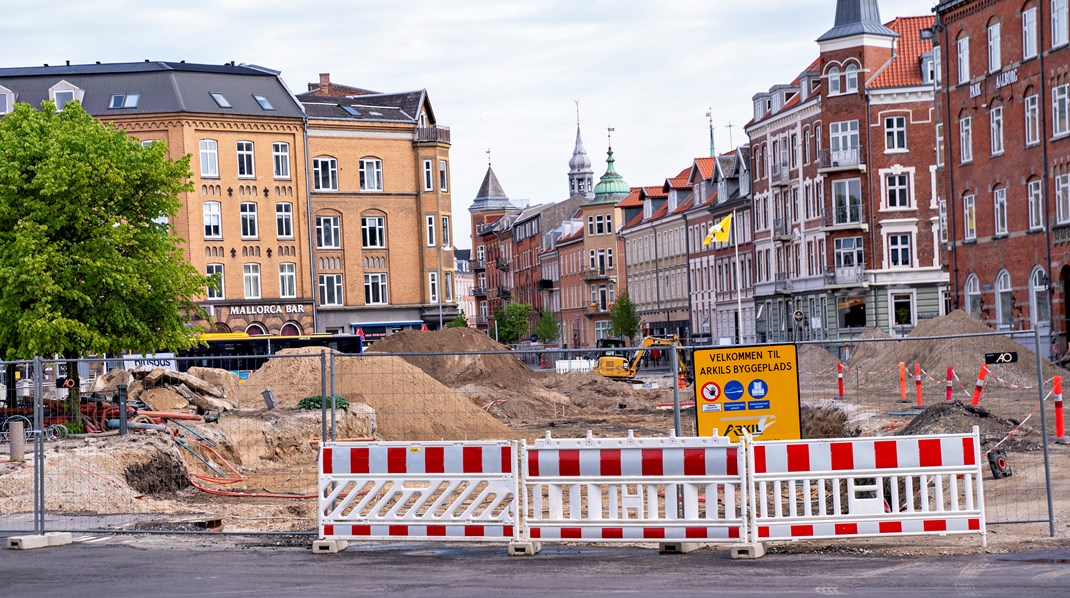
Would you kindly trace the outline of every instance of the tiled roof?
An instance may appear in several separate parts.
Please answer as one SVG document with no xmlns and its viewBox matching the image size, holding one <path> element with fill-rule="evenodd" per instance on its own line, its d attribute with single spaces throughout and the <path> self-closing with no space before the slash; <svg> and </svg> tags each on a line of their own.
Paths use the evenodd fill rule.
<svg viewBox="0 0 1070 598">
<path fill-rule="evenodd" d="M 683 189 L 690 188 L 689 177 L 691 167 L 689 166 L 681 171 L 681 172 L 674 177 L 667 179 L 664 188 L 667 192 L 670 189 Z"/>
<path fill-rule="evenodd" d="M 668 197 L 668 193 L 663 186 L 648 186 L 646 187 L 642 187 L 642 192 L 645 197 L 653 199 L 663 199 Z"/>
<path fill-rule="evenodd" d="M 896 48 L 896 57 L 887 67 L 866 84 L 868 89 L 898 87 L 919 86 L 925 84 L 921 77 L 920 60 L 922 55 L 932 51 L 932 41 L 921 39 L 920 31 L 933 27 L 936 17 L 928 16 L 898 17 L 886 25 L 900 35 Z"/>
<path fill-rule="evenodd" d="M 622 200 L 616 204 L 616 207 L 622 208 L 635 207 L 642 207 L 642 202 L 640 196 L 642 189 L 641 187 L 632 187 L 629 194 Z"/>
<path fill-rule="evenodd" d="M 696 158 L 693 165 L 697 168 L 703 179 L 710 179 L 713 174 L 714 163 L 715 159 L 707 157 L 705 158 Z"/>
</svg>

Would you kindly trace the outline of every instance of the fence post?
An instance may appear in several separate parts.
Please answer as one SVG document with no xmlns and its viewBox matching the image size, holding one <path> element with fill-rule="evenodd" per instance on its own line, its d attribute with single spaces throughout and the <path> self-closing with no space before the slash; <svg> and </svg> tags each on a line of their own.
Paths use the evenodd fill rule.
<svg viewBox="0 0 1070 598">
<path fill-rule="evenodd" d="M 1046 425 L 1046 415 L 1044 407 L 1045 398 L 1043 368 L 1039 349 L 1035 354 L 1037 373 L 1037 389 L 1039 401 L 1040 420 L 1047 500 L 1049 532 L 1050 537 L 1056 537 L 1055 520 L 1051 478 L 1051 473 L 1048 440 L 1048 431 Z M 1035 346 L 1039 348 L 1040 339 L 1039 328 L 1033 327 Z"/>
<path fill-rule="evenodd" d="M 43 430 L 44 390 L 43 384 L 44 372 L 43 362 L 40 356 L 36 356 L 33 363 L 34 375 L 34 415 L 33 419 L 34 453 L 34 531 L 38 534 L 44 534 L 44 508 L 45 504 L 44 487 L 44 446 L 42 430 Z"/>
<path fill-rule="evenodd" d="M 331 424 L 330 437 L 331 441 L 335 441 L 337 437 L 336 432 L 336 410 L 335 387 L 335 350 L 328 348 L 330 352 L 330 390 L 331 412 Z"/>
<path fill-rule="evenodd" d="M 321 428 L 320 447 L 327 439 L 327 389 L 326 366 L 326 357 L 325 353 L 321 352 L 320 357 L 321 391 Z"/>
<path fill-rule="evenodd" d="M 119 435 L 124 436 L 128 433 L 127 418 L 127 385 L 123 384 L 119 384 L 117 388 L 118 390 L 119 416 Z"/>
<path fill-rule="evenodd" d="M 25 438 L 24 421 L 12 419 L 9 422 L 9 457 L 11 461 L 22 461 L 24 458 Z"/>
<path fill-rule="evenodd" d="M 674 422 L 674 432 L 677 437 L 681 436 L 681 409 L 678 383 L 674 383 L 673 388 Z M 675 345 L 670 345 L 670 358 L 674 382 L 678 380 L 680 375 L 677 348 Z"/>
</svg>

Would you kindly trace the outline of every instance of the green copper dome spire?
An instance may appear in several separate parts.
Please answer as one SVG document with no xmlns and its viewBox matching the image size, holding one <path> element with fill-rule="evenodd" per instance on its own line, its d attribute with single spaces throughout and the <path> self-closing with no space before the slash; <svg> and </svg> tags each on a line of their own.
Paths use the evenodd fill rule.
<svg viewBox="0 0 1070 598">
<path fill-rule="evenodd" d="M 615 169 L 615 161 L 612 148 L 610 143 L 607 153 L 607 169 L 594 189 L 595 198 L 594 202 L 599 203 L 609 201 L 617 201 L 628 195 L 630 191 L 630 186 Z M 612 127 L 609 131 L 613 131 Z"/>
</svg>

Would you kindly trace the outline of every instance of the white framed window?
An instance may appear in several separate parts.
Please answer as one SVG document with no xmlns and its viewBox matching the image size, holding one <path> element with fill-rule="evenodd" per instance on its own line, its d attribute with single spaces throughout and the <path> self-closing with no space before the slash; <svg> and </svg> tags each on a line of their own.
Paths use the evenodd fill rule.
<svg viewBox="0 0 1070 598">
<path fill-rule="evenodd" d="M 383 191 L 382 170 L 382 161 L 376 158 L 365 158 L 360 160 L 359 164 L 360 168 L 360 191 Z"/>
<path fill-rule="evenodd" d="M 936 45 L 933 49 L 933 68 L 934 72 L 933 77 L 933 81 L 938 88 L 942 82 L 942 48 Z"/>
<path fill-rule="evenodd" d="M 238 178 L 255 178 L 255 172 L 254 149 L 253 142 L 249 141 L 238 141 L 236 144 Z"/>
<path fill-rule="evenodd" d="M 843 165 L 858 164 L 860 160 L 859 149 L 859 124 L 857 120 L 830 123 L 830 147 L 831 161 L 833 165 Z"/>
<path fill-rule="evenodd" d="M 244 295 L 245 299 L 261 299 L 260 264 L 254 263 L 245 263 L 243 267 Z"/>
<path fill-rule="evenodd" d="M 1067 44 L 1069 31 L 1068 30 L 1068 7 L 1067 0 L 1051 0 L 1052 48 Z"/>
<path fill-rule="evenodd" d="M 316 216 L 316 228 L 317 248 L 324 249 L 336 249 L 341 247 L 340 232 L 340 218 L 337 216 Z"/>
<path fill-rule="evenodd" d="M 911 235 L 906 233 L 896 233 L 887 236 L 888 246 L 889 267 L 894 268 L 903 268 L 912 266 L 911 253 Z"/>
<path fill-rule="evenodd" d="M 279 202 L 275 204 L 276 218 L 276 233 L 278 239 L 293 239 L 294 235 L 293 228 L 293 204 L 288 202 Z"/>
<path fill-rule="evenodd" d="M 890 174 L 885 177 L 887 208 L 894 209 L 910 208 L 912 204 L 910 194 L 910 179 L 909 174 Z"/>
<path fill-rule="evenodd" d="M 996 295 L 997 326 L 1001 329 L 1010 329 L 1013 325 L 1013 311 L 1015 306 L 1010 275 L 1006 270 L 1001 270 L 997 275 L 995 287 Z"/>
<path fill-rule="evenodd" d="M 956 43 L 958 63 L 958 84 L 968 83 L 970 79 L 969 70 L 969 36 L 958 39 Z"/>
<path fill-rule="evenodd" d="M 218 92 L 210 92 L 210 95 L 219 107 L 224 108 L 232 108 L 231 104 L 223 94 Z"/>
<path fill-rule="evenodd" d="M 240 213 L 241 235 L 241 239 L 254 239 L 258 238 L 257 204 L 250 202 L 242 202 L 240 205 Z"/>
<path fill-rule="evenodd" d="M 981 316 L 981 301 L 979 280 L 976 274 L 971 273 L 967 277 L 965 286 L 966 304 L 965 306 L 967 313 L 976 316 Z"/>
<path fill-rule="evenodd" d="M 972 117 L 967 116 L 960 119 L 959 123 L 960 127 L 960 162 L 965 163 L 972 162 Z"/>
<path fill-rule="evenodd" d="M 364 276 L 364 282 L 365 304 L 386 304 L 388 300 L 387 274 L 383 273 L 366 273 Z"/>
<path fill-rule="evenodd" d="M 1070 110 L 1068 110 L 1068 102 L 1070 102 L 1070 84 L 1064 84 L 1052 89 L 1053 133 L 1056 136 L 1065 135 L 1070 133 Z"/>
<path fill-rule="evenodd" d="M 66 103 L 77 100 L 82 101 L 84 97 L 84 90 L 80 89 L 74 85 L 66 81 L 60 81 L 49 89 L 49 98 L 54 102 L 57 111 L 61 111 Z"/>
<path fill-rule="evenodd" d="M 1006 236 L 1008 232 L 1006 188 L 998 188 L 993 191 L 994 209 L 994 232 L 997 237 L 1002 236 Z"/>
<path fill-rule="evenodd" d="M 279 272 L 280 298 L 296 298 L 296 264 L 285 262 L 279 264 Z"/>
<path fill-rule="evenodd" d="M 263 110 L 273 111 L 275 109 L 266 96 L 255 94 L 253 96 L 254 99 Z"/>
<path fill-rule="evenodd" d="M 988 53 L 988 71 L 991 73 L 1001 70 L 1001 52 L 1000 43 L 1001 39 L 1000 28 L 1000 23 L 997 22 L 990 25 L 987 29 Z"/>
<path fill-rule="evenodd" d="M 847 224 L 858 223 L 862 221 L 861 184 L 859 178 L 843 180 L 836 180 L 832 182 L 833 194 L 833 224 Z"/>
<path fill-rule="evenodd" d="M 426 243 L 428 247 L 433 247 L 436 243 L 436 230 L 435 215 L 428 215 L 426 218 Z"/>
<path fill-rule="evenodd" d="M 109 110 L 114 109 L 126 109 L 137 108 L 139 103 L 140 93 L 132 92 L 116 94 L 111 96 L 108 106 Z"/>
<path fill-rule="evenodd" d="M 829 95 L 837 95 L 841 93 L 841 80 L 840 69 L 835 66 L 829 69 L 828 73 Z"/>
<path fill-rule="evenodd" d="M 442 244 L 443 248 L 449 248 L 451 243 L 450 240 L 450 221 L 449 216 L 442 216 L 441 220 L 442 228 Z"/>
<path fill-rule="evenodd" d="M 339 306 L 343 305 L 343 287 L 342 274 L 319 274 L 318 280 L 320 305 L 327 306 Z"/>
<path fill-rule="evenodd" d="M 1002 155 L 1004 152 L 1004 137 L 1003 106 L 995 107 L 990 110 L 990 133 L 991 155 Z"/>
<path fill-rule="evenodd" d="M 1030 295 L 1032 320 L 1034 324 L 1041 323 L 1050 322 L 1050 312 L 1048 302 L 1048 278 L 1042 268 L 1038 266 L 1032 272 L 1030 278 Z"/>
<path fill-rule="evenodd" d="M 1056 217 L 1058 223 L 1063 224 L 1070 223 L 1070 174 L 1059 174 L 1055 179 Z"/>
<path fill-rule="evenodd" d="M 936 165 L 941 168 L 944 164 L 944 138 L 943 123 L 936 123 L 936 133 L 935 131 L 936 139 L 935 149 L 936 155 Z"/>
<path fill-rule="evenodd" d="M 362 248 L 385 248 L 385 217 L 378 216 L 361 218 L 362 228 Z"/>
<path fill-rule="evenodd" d="M 201 177 L 211 177 L 215 178 L 219 177 L 218 160 L 218 150 L 217 141 L 210 139 L 203 139 L 199 141 L 201 173 Z"/>
<path fill-rule="evenodd" d="M 203 203 L 204 239 L 222 239 L 221 228 L 221 205 L 219 202 L 210 201 Z"/>
<path fill-rule="evenodd" d="M 891 322 L 893 326 L 904 327 L 911 327 L 915 325 L 915 297 L 913 292 L 889 292 L 889 301 L 891 313 Z"/>
<path fill-rule="evenodd" d="M 849 93 L 858 92 L 858 67 L 853 63 L 846 65 L 845 72 L 845 92 Z"/>
<path fill-rule="evenodd" d="M 1022 28 L 1023 60 L 1027 60 L 1036 57 L 1038 53 L 1037 32 L 1037 7 L 1032 7 L 1022 11 Z"/>
<path fill-rule="evenodd" d="M 938 202 L 939 235 L 940 242 L 945 243 L 947 242 L 949 237 L 948 232 L 948 221 L 947 204 L 946 199 L 940 198 Z"/>
<path fill-rule="evenodd" d="M 206 265 L 206 275 L 211 278 L 215 279 L 217 283 L 215 287 L 208 287 L 206 296 L 208 300 L 217 300 L 225 298 L 224 275 L 224 264 L 211 263 Z"/>
<path fill-rule="evenodd" d="M 834 239 L 834 264 L 836 268 L 844 268 L 859 267 L 864 265 L 863 238 L 859 236 L 857 237 L 846 237 Z M 778 271 L 782 269 L 778 267 Z"/>
<path fill-rule="evenodd" d="M 14 92 L 0 85 L 0 115 L 8 113 L 12 111 L 15 97 Z"/>
<path fill-rule="evenodd" d="M 273 142 L 272 147 L 274 174 L 274 178 L 279 179 L 290 179 L 289 144 L 284 142 Z"/>
<path fill-rule="evenodd" d="M 976 235 L 975 195 L 968 194 L 963 197 L 964 238 L 966 240 L 976 240 Z"/>
<path fill-rule="evenodd" d="M 907 149 L 906 140 L 906 116 L 891 116 L 884 119 L 885 129 L 885 142 L 886 150 L 890 151 Z"/>
<path fill-rule="evenodd" d="M 433 191 L 433 164 L 432 160 L 423 160 L 424 187 L 424 191 Z"/>
<path fill-rule="evenodd" d="M 440 191 L 444 192 L 448 192 L 448 181 L 447 160 L 439 160 L 439 185 Z"/>
<path fill-rule="evenodd" d="M 314 190 L 319 191 L 338 191 L 337 164 L 337 159 L 330 157 L 318 157 L 313 159 L 313 176 Z"/>
<path fill-rule="evenodd" d="M 443 273 L 444 279 L 444 294 L 446 302 L 453 302 L 454 298 L 454 294 L 453 290 L 454 286 L 454 281 L 453 272 L 448 271 Z"/>
<path fill-rule="evenodd" d="M 1029 225 L 1031 230 L 1038 230 L 1043 228 L 1043 209 L 1042 186 L 1042 181 L 1039 179 L 1028 181 L 1027 188 L 1029 219 Z"/>
<path fill-rule="evenodd" d="M 1025 122 L 1025 142 L 1027 146 L 1035 145 L 1040 143 L 1039 95 L 1035 94 L 1024 98 Z"/>
<path fill-rule="evenodd" d="M 438 273 L 436 272 L 430 272 L 428 281 L 429 283 L 428 290 L 429 288 L 429 301 L 431 304 L 435 304 L 439 302 Z"/>
</svg>

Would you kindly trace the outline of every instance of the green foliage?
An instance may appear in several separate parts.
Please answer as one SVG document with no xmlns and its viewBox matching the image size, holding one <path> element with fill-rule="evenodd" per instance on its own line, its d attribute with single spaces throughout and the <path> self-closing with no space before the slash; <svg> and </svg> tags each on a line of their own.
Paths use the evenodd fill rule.
<svg viewBox="0 0 1070 598">
<path fill-rule="evenodd" d="M 457 318 L 447 323 L 445 327 L 448 328 L 464 328 L 468 327 L 468 323 L 465 314 L 463 310 L 461 310 Z"/>
<path fill-rule="evenodd" d="M 323 395 L 307 396 L 297 404 L 296 408 L 306 410 L 321 410 L 323 402 Z M 349 403 L 343 396 L 334 395 L 334 401 L 335 407 L 339 409 L 348 409 Z M 330 398 L 328 397 L 327 402 L 330 407 Z"/>
<path fill-rule="evenodd" d="M 497 341 L 503 344 L 516 344 L 528 330 L 529 323 L 534 314 L 533 308 L 527 303 L 509 303 L 495 314 L 495 322 L 497 329 Z"/>
<path fill-rule="evenodd" d="M 613 336 L 626 338 L 630 340 L 638 336 L 640 330 L 641 320 L 627 292 L 622 292 L 617 295 L 616 301 L 610 310 L 610 334 Z"/>
<path fill-rule="evenodd" d="M 66 428 L 68 435 L 75 434 L 85 434 L 86 430 L 84 424 L 72 416 L 61 424 Z"/>
<path fill-rule="evenodd" d="M 535 324 L 534 333 L 541 343 L 550 343 L 556 341 L 560 336 L 560 328 L 558 323 L 554 318 L 552 313 L 544 310 Z"/>
<path fill-rule="evenodd" d="M 202 294 L 210 279 L 199 275 L 184 258 L 181 243 L 159 219 L 175 215 L 181 205 L 180 194 L 191 191 L 188 155 L 171 161 L 165 144 L 155 143 L 145 147 L 115 127 L 93 119 L 74 101 L 57 113 L 52 102 L 45 102 L 40 111 L 22 102 L 0 120 L 0 358 L 25 359 L 38 355 L 138 352 L 193 346 L 198 329 L 187 325 L 198 309 L 191 299 Z"/>
</svg>

